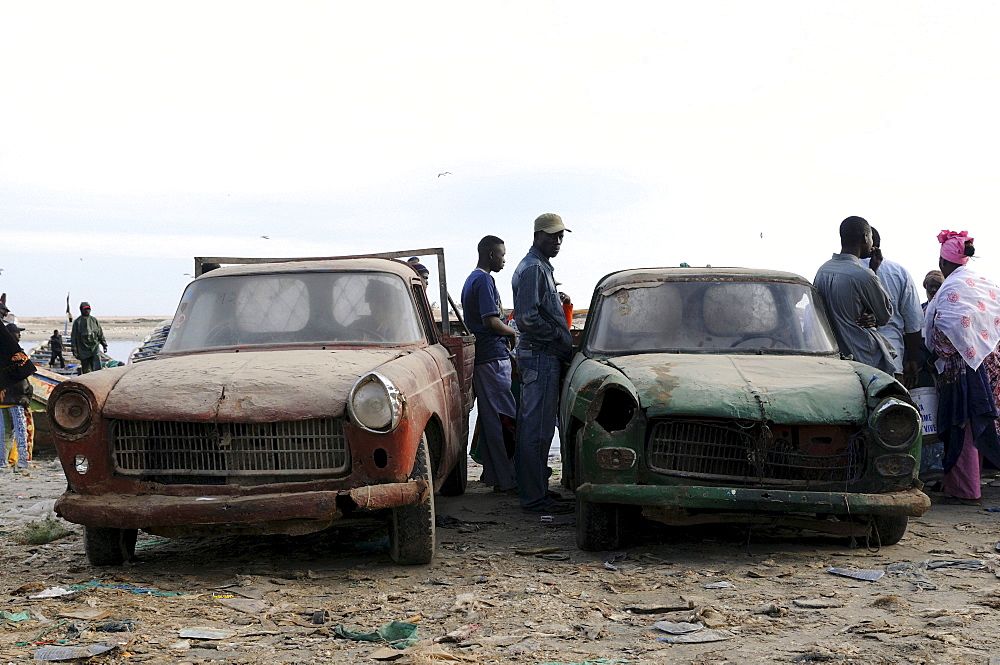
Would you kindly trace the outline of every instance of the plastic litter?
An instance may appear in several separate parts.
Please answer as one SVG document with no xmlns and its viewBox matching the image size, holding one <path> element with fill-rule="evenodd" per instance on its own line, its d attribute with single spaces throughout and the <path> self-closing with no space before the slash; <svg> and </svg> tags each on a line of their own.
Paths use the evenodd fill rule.
<svg viewBox="0 0 1000 665">
<path fill-rule="evenodd" d="M 7 511 L 0 515 L 0 522 L 9 525 L 13 523 L 40 521 L 48 518 L 57 519 L 54 511 L 55 499 L 52 500 L 42 501 L 25 508 L 15 508 Z"/>
<path fill-rule="evenodd" d="M 209 627 L 191 627 L 179 630 L 178 635 L 183 638 L 187 638 L 211 640 L 219 640 L 234 637 L 238 632 L 230 629 L 221 629 Z"/>
<path fill-rule="evenodd" d="M 704 585 L 704 589 L 723 589 L 734 588 L 733 584 L 727 581 L 720 581 Z"/>
<path fill-rule="evenodd" d="M 85 583 L 71 585 L 67 588 L 72 592 L 89 589 L 98 588 L 105 588 L 123 591 L 128 591 L 135 594 L 145 594 L 168 597 L 186 595 L 182 592 L 162 592 L 148 587 L 130 584 L 104 582 L 96 579 Z"/>
<path fill-rule="evenodd" d="M 443 636 L 438 637 L 433 640 L 435 643 L 450 642 L 462 642 L 466 640 L 483 625 L 479 623 L 474 623 L 461 627 L 450 632 Z"/>
<path fill-rule="evenodd" d="M 399 621 L 393 621 L 383 625 L 375 632 L 350 631 L 342 624 L 332 628 L 336 636 L 355 641 L 382 642 L 393 648 L 401 650 L 413 645 L 417 642 L 417 626 L 413 624 Z"/>
<path fill-rule="evenodd" d="M 35 651 L 34 656 L 34 660 L 41 661 L 62 661 L 83 658 L 88 658 L 108 652 L 118 647 L 119 645 L 99 643 L 87 646 L 44 646 Z"/>
<path fill-rule="evenodd" d="M 151 549 L 163 544 L 170 542 L 171 538 L 155 537 L 147 539 L 140 540 L 136 543 L 135 550 L 139 551 Z"/>
<path fill-rule="evenodd" d="M 690 633 L 701 630 L 705 627 L 699 623 L 661 621 L 654 624 L 654 628 L 675 635 Z"/>
<path fill-rule="evenodd" d="M 134 631 L 137 621 L 133 619 L 117 621 L 111 621 L 91 627 L 92 630 L 103 632 L 130 632 Z"/>
<path fill-rule="evenodd" d="M 688 634 L 674 635 L 658 638 L 658 641 L 674 644 L 691 643 L 700 643 L 722 641 L 731 639 L 736 636 L 728 630 L 714 629 L 712 630 L 703 630 Z"/>
<path fill-rule="evenodd" d="M 604 567 L 609 570 L 615 571 L 619 570 L 619 566 L 615 565 L 619 562 L 626 560 L 628 556 L 626 552 L 612 552 L 604 559 Z"/>
<path fill-rule="evenodd" d="M 50 587 L 35 595 L 29 596 L 32 599 L 39 599 L 60 597 L 70 595 L 76 592 L 76 588 L 72 590 L 61 587 Z"/>
<path fill-rule="evenodd" d="M 26 611 L 18 613 L 12 613 L 5 611 L 0 611 L 0 616 L 3 620 L 15 623 L 32 619 L 30 612 Z"/>
<path fill-rule="evenodd" d="M 827 572 L 837 575 L 854 579 L 873 582 L 879 580 L 885 575 L 885 571 L 873 569 L 843 568 L 828 568 Z"/>
</svg>

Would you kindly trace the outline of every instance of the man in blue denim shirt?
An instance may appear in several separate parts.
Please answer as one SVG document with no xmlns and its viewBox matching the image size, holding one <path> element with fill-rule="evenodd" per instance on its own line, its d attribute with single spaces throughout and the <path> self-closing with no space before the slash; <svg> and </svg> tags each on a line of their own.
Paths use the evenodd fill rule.
<svg viewBox="0 0 1000 665">
<path fill-rule="evenodd" d="M 573 510 L 572 505 L 555 501 L 548 489 L 548 455 L 556 424 L 562 364 L 570 360 L 572 353 L 572 341 L 556 286 L 552 266 L 549 260 L 559 253 L 564 233 L 568 231 L 559 215 L 547 213 L 535 219 L 533 245 L 517 267 L 512 278 L 515 319 L 520 336 L 515 355 L 521 383 L 521 400 L 517 423 L 515 458 L 521 507 L 524 511 L 532 513 L 567 513 Z"/>
</svg>

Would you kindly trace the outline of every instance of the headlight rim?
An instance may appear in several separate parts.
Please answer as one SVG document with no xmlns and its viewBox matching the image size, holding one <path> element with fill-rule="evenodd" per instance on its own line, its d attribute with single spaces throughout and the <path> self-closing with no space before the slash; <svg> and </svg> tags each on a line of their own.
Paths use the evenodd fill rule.
<svg viewBox="0 0 1000 665">
<path fill-rule="evenodd" d="M 52 424 L 60 432 L 66 435 L 80 435 L 88 431 L 92 427 L 94 420 L 94 405 L 89 392 L 72 385 L 59 393 L 52 402 L 50 410 Z M 87 412 L 81 423 L 76 426 L 67 426 L 60 421 L 59 405 L 64 401 L 72 398 L 80 399 L 86 407 Z"/>
<path fill-rule="evenodd" d="M 393 432 L 399 425 L 403 418 L 403 412 L 405 408 L 405 397 L 395 384 L 387 377 L 375 370 L 364 374 L 356 381 L 349 392 L 347 402 L 348 411 L 352 422 L 364 431 L 377 434 L 387 434 Z M 358 390 L 369 382 L 378 382 L 385 392 L 389 403 L 390 413 L 390 422 L 386 428 L 376 428 L 368 426 L 359 419 L 354 407 L 354 403 Z"/>
<path fill-rule="evenodd" d="M 868 425 L 876 442 L 883 447 L 889 450 L 896 451 L 906 450 L 913 446 L 922 433 L 922 424 L 919 410 L 911 404 L 897 397 L 887 397 L 874 408 L 868 418 Z M 894 443 L 884 440 L 879 434 L 878 423 L 888 410 L 902 408 L 910 411 L 916 424 L 912 436 L 902 443 Z"/>
</svg>

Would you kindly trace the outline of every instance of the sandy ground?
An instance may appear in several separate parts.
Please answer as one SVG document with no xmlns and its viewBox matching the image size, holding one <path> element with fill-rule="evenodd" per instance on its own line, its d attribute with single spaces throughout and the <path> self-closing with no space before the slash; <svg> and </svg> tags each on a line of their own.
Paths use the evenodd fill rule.
<svg viewBox="0 0 1000 665">
<path fill-rule="evenodd" d="M 129 317 L 101 316 L 94 314 L 95 318 L 99 319 L 107 340 L 130 340 L 141 341 L 163 320 L 170 319 L 173 315 Z M 65 317 L 18 317 L 18 324 L 25 329 L 22 333 L 22 342 L 39 342 L 47 340 L 52 334 L 53 330 L 63 330 L 66 321 Z"/>
<path fill-rule="evenodd" d="M 1000 504 L 1000 487 L 986 486 L 983 506 L 935 504 L 927 515 L 914 521 L 900 545 L 877 550 L 851 546 L 841 539 L 792 531 L 725 527 L 670 529 L 646 521 L 630 526 L 631 542 L 617 555 L 580 552 L 575 546 L 573 516 L 554 516 L 551 522 L 520 513 L 515 497 L 496 494 L 474 480 L 464 497 L 437 497 L 438 554 L 430 566 L 396 567 L 389 561 L 383 524 L 349 526 L 303 537 L 235 537 L 164 539 L 141 534 L 136 559 L 120 568 L 95 568 L 86 563 L 79 526 L 69 525 L 71 535 L 43 546 L 19 545 L 17 514 L 37 514 L 66 487 L 63 473 L 53 461 L 39 460 L 29 476 L 0 475 L 0 499 L 12 512 L 0 516 L 0 595 L 5 613 L 29 612 L 32 619 L 5 623 L 0 634 L 0 663 L 27 662 L 48 639 L 72 646 L 119 641 L 126 644 L 86 663 L 361 663 L 387 653 L 379 645 L 336 637 L 337 625 L 370 632 L 391 621 L 414 622 L 420 643 L 403 654 L 390 652 L 396 663 L 579 663 L 604 658 L 605 662 L 706 664 L 741 663 L 986 664 L 1000 654 L 1000 582 L 996 575 L 999 514 L 986 509 Z M 701 644 L 668 644 L 655 622 L 697 621 L 727 632 L 728 640 Z M 889 571 L 872 583 L 831 574 L 830 566 Z M 71 630 L 129 619 L 135 622 L 131 633 L 84 632 L 75 638 Z M 209 627 L 227 631 L 223 639 L 184 638 L 182 630 Z M 90 584 L 62 598 L 31 599 L 43 589 Z M 80 611 L 108 612 L 102 619 L 71 618 Z M 134 585 L 166 595 L 142 594 L 122 585 Z M 469 477 L 477 478 L 481 469 L 472 464 Z"/>
</svg>

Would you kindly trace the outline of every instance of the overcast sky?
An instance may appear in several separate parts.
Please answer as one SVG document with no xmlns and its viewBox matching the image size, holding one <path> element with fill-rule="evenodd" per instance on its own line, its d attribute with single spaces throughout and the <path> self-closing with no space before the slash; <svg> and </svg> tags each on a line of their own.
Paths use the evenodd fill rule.
<svg viewBox="0 0 1000 665">
<path fill-rule="evenodd" d="M 1000 226 L 995 219 L 1000 149 L 1000 5 L 990 2 L 477 2 L 121 2 L 55 3 L 0 0 L 0 222 L 3 233 L 0 287 L 19 316 L 58 316 L 70 291 L 74 310 L 81 300 L 91 301 L 96 315 L 172 314 L 196 255 L 288 256 L 327 255 L 444 246 L 453 295 L 475 263 L 475 244 L 487 233 L 507 242 L 508 266 L 496 279 L 509 306 L 509 276 L 531 243 L 532 220 L 541 212 L 558 212 L 571 231 L 553 265 L 578 308 L 586 306 L 598 278 L 619 268 L 689 264 L 782 268 L 808 277 L 839 247 L 838 224 L 847 215 L 862 215 L 882 232 L 885 257 L 906 265 L 918 282 L 936 263 L 940 229 L 970 230 L 981 256 L 972 267 L 1000 280 Z"/>
</svg>

